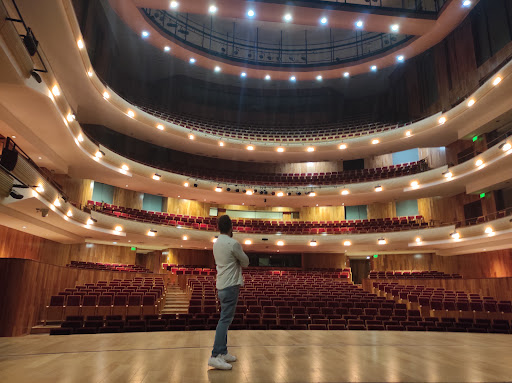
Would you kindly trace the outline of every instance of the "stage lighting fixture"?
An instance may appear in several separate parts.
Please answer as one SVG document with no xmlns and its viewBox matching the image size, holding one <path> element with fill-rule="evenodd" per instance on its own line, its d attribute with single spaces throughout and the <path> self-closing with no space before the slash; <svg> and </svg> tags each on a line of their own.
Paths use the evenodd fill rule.
<svg viewBox="0 0 512 383">
<path fill-rule="evenodd" d="M 273 196 L 276 194 L 275 191 L 272 191 L 271 194 Z"/>
<path fill-rule="evenodd" d="M 231 191 L 231 188 L 227 188 L 226 191 L 229 192 Z"/>
<path fill-rule="evenodd" d="M 238 193 L 240 192 L 240 189 L 236 188 L 238 189 L 235 189 L 235 192 Z"/>
<path fill-rule="evenodd" d="M 196 184 L 192 185 L 196 188 L 198 187 L 198 184 Z"/>
<path fill-rule="evenodd" d="M 359 20 L 355 23 L 355 26 L 358 28 L 363 28 L 364 24 L 363 21 Z"/>
<path fill-rule="evenodd" d="M 13 198 L 19 200 L 23 199 L 25 197 L 21 194 L 20 194 L 13 190 L 11 190 L 10 195 Z"/>
<path fill-rule="evenodd" d="M 287 196 L 291 196 L 292 194 L 293 193 L 289 192 L 288 191 Z"/>
<path fill-rule="evenodd" d="M 42 79 L 41 77 L 36 71 L 32 70 L 30 73 L 33 78 L 39 83 L 42 83 Z"/>
</svg>

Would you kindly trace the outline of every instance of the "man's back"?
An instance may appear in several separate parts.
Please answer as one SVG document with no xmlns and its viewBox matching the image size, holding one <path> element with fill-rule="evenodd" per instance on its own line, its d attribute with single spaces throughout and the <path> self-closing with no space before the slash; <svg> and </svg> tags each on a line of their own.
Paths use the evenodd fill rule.
<svg viewBox="0 0 512 383">
<path fill-rule="evenodd" d="M 239 285 L 243 285 L 242 267 L 247 267 L 249 264 L 249 260 L 247 256 L 243 251 L 241 245 L 235 240 L 229 236 L 221 233 L 218 238 L 213 247 L 213 251 L 217 269 L 217 280 L 216 287 L 220 290 L 230 286 Z"/>
</svg>

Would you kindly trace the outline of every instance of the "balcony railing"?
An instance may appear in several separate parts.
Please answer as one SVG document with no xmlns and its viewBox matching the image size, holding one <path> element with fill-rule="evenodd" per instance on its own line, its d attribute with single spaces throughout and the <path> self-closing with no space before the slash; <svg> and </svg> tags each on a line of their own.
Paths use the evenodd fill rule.
<svg viewBox="0 0 512 383">
<path fill-rule="evenodd" d="M 283 44 L 283 32 L 272 42 L 263 41 L 259 38 L 260 30 L 256 27 L 252 32 L 255 40 L 247 40 L 236 37 L 236 25 L 234 24 L 232 33 L 223 33 L 216 31 L 212 21 L 209 25 L 199 23 L 190 19 L 188 14 L 184 14 L 146 8 L 142 8 L 141 12 L 157 27 L 173 39 L 209 55 L 240 63 L 262 66 L 300 68 L 336 65 L 356 61 L 382 53 L 402 44 L 414 37 L 409 35 L 390 33 L 382 33 L 359 31 L 348 32 L 351 36 L 337 40 L 332 34 L 329 42 L 315 43 L 308 43 L 308 32 L 305 30 L 304 42 L 300 44 Z"/>
</svg>

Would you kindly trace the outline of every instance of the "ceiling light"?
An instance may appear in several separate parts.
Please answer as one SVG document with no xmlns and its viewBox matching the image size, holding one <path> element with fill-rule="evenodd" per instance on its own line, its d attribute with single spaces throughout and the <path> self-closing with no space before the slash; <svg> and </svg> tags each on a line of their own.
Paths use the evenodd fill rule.
<svg viewBox="0 0 512 383">
<path fill-rule="evenodd" d="M 221 68 L 218 66 L 217 65 L 214 69 L 214 72 L 218 73 L 221 72 Z"/>
<path fill-rule="evenodd" d="M 323 17 L 320 19 L 320 23 L 324 25 L 326 25 L 328 21 L 329 20 L 325 17 Z"/>
<path fill-rule="evenodd" d="M 398 24 L 394 24 L 392 25 L 391 25 L 390 29 L 392 30 L 390 31 L 397 32 L 398 32 L 400 27 L 399 26 Z"/>
<path fill-rule="evenodd" d="M 185 241 L 188 240 L 188 236 L 186 235 L 185 235 L 181 238 Z"/>
<path fill-rule="evenodd" d="M 190 58 L 189 61 L 190 64 L 194 64 L 196 61 L 196 59 L 194 58 Z"/>
<path fill-rule="evenodd" d="M 379 142 L 379 139 L 376 139 L 372 140 L 372 142 L 373 145 L 379 144 L 380 140 Z"/>
<path fill-rule="evenodd" d="M 373 65 L 370 67 L 371 71 L 375 71 L 373 72 L 377 71 L 377 66 L 375 65 Z"/>
<path fill-rule="evenodd" d="M 251 190 L 247 190 L 246 193 L 246 195 L 253 195 L 253 191 Z"/>
<path fill-rule="evenodd" d="M 474 99 L 470 99 L 467 104 L 468 107 L 472 107 L 475 103 L 476 101 Z"/>
<path fill-rule="evenodd" d="M 247 16 L 250 17 L 254 17 L 255 15 L 254 9 L 253 11 L 252 9 L 247 11 Z"/>
<path fill-rule="evenodd" d="M 278 147 L 276 150 L 281 153 L 285 151 L 285 148 L 283 147 Z"/>
<path fill-rule="evenodd" d="M 53 86 L 53 87 L 51 91 L 54 96 L 58 96 L 60 95 L 60 91 L 57 85 Z"/>
<path fill-rule="evenodd" d="M 315 240 L 311 240 L 309 244 L 310 246 L 315 247 L 317 246 L 317 242 Z"/>
<path fill-rule="evenodd" d="M 36 188 L 35 190 L 39 193 L 43 193 L 45 189 L 44 188 L 40 183 Z"/>
<path fill-rule="evenodd" d="M 469 0 L 464 0 L 462 4 L 464 7 L 469 7 L 471 5 L 471 1 Z"/>
<path fill-rule="evenodd" d="M 364 24 L 362 20 L 358 20 L 355 24 L 356 27 L 359 28 L 363 28 Z"/>
<path fill-rule="evenodd" d="M 128 171 L 129 169 L 130 168 L 126 165 L 124 163 L 121 167 L 123 170 Z"/>
<path fill-rule="evenodd" d="M 447 171 L 443 173 L 444 177 L 447 178 L 451 178 L 453 175 L 451 171 Z"/>
<path fill-rule="evenodd" d="M 103 151 L 99 150 L 95 153 L 95 157 L 97 158 L 101 158 L 106 154 Z"/>
<path fill-rule="evenodd" d="M 321 75 L 317 75 L 316 78 L 317 81 L 322 81 L 323 77 Z"/>
<path fill-rule="evenodd" d="M 157 232 L 157 231 L 152 229 L 147 232 L 147 236 L 155 237 Z"/>
<path fill-rule="evenodd" d="M 162 124 L 158 124 L 157 126 L 157 130 L 158 129 L 163 131 L 164 130 L 164 126 Z"/>
<path fill-rule="evenodd" d="M 170 7 L 171 9 L 175 9 L 178 8 L 179 4 L 177 1 L 171 1 L 170 3 Z"/>
<path fill-rule="evenodd" d="M 283 18 L 284 20 L 284 21 L 288 22 L 292 21 L 292 15 L 288 13 L 289 14 L 285 14 Z"/>
<path fill-rule="evenodd" d="M 67 217 L 72 217 L 73 215 L 72 211 L 70 210 L 66 213 Z"/>
<path fill-rule="evenodd" d="M 502 81 L 502 78 L 500 76 L 496 77 L 493 81 L 493 85 L 496 86 Z"/>
<path fill-rule="evenodd" d="M 72 122 L 76 119 L 76 116 L 73 114 L 69 113 L 66 117 L 67 121 L 71 123 Z"/>
<path fill-rule="evenodd" d="M 168 46 L 165 46 L 164 48 L 164 52 L 168 52 L 172 49 Z"/>
<path fill-rule="evenodd" d="M 246 147 L 247 150 L 252 151 L 254 150 L 254 146 L 250 145 Z"/>
<path fill-rule="evenodd" d="M 289 80 L 292 82 L 295 82 L 296 81 L 296 77 L 295 76 L 291 76 Z"/>
<path fill-rule="evenodd" d="M 251 245 L 252 244 L 252 240 L 248 239 L 244 241 L 244 244 L 247 245 Z"/>
<path fill-rule="evenodd" d="M 447 121 L 446 117 L 442 116 L 444 117 L 439 118 L 438 122 L 439 122 L 440 125 L 442 125 Z"/>
<path fill-rule="evenodd" d="M 346 149 L 347 147 L 348 146 L 344 143 L 343 143 L 339 145 L 339 149 L 342 150 Z"/>
<path fill-rule="evenodd" d="M 284 246 L 284 241 L 280 241 L 282 240 L 276 242 L 277 246 Z"/>
<path fill-rule="evenodd" d="M 88 218 L 87 223 L 87 225 L 93 225 L 94 223 L 93 219 L 92 218 Z"/>
<path fill-rule="evenodd" d="M 195 138 L 196 137 L 192 134 L 189 134 L 188 137 L 190 140 L 194 140 Z"/>
<path fill-rule="evenodd" d="M 396 58 L 398 62 L 403 62 L 405 59 L 406 58 L 402 55 L 398 55 L 400 56 L 396 56 L 398 57 Z"/>
<path fill-rule="evenodd" d="M 450 234 L 451 238 L 456 240 L 460 238 L 460 234 L 457 232 L 455 231 Z"/>
<path fill-rule="evenodd" d="M 419 187 L 419 182 L 417 181 L 412 181 L 411 183 L 411 187 L 416 189 L 417 188 Z"/>
<path fill-rule="evenodd" d="M 93 75 L 93 71 L 91 70 L 90 69 L 87 73 L 89 77 L 92 77 Z"/>
<path fill-rule="evenodd" d="M 512 145 L 509 143 L 507 142 L 503 144 L 500 147 L 503 151 L 507 152 L 508 151 L 512 148 Z"/>
<path fill-rule="evenodd" d="M 314 152 L 315 150 L 315 148 L 313 147 L 308 147 L 307 150 L 309 152 Z"/>
<path fill-rule="evenodd" d="M 58 198 L 59 197 L 57 197 L 53 204 L 53 205 L 57 207 L 61 206 L 61 204 Z"/>
<path fill-rule="evenodd" d="M 419 237 L 418 237 L 415 239 L 416 243 L 421 243 L 422 241 L 423 240 Z"/>
<path fill-rule="evenodd" d="M 483 165 L 483 160 L 480 159 L 475 162 L 475 166 L 479 167 Z"/>
<path fill-rule="evenodd" d="M 111 97 L 110 96 L 108 92 L 106 90 L 103 94 L 103 98 L 107 100 Z"/>
<path fill-rule="evenodd" d="M 84 43 L 82 39 L 79 39 L 77 42 L 77 44 L 79 48 L 79 49 L 83 49 L 84 47 Z"/>
<path fill-rule="evenodd" d="M 150 33 L 147 31 L 142 31 L 141 35 L 144 39 L 145 38 L 149 37 Z"/>
<path fill-rule="evenodd" d="M 83 142 L 84 140 L 83 136 L 80 132 L 78 136 L 77 135 L 77 139 L 79 142 Z"/>
<path fill-rule="evenodd" d="M 209 13 L 211 14 L 215 14 L 217 12 L 218 8 L 214 5 L 210 5 L 209 9 Z"/>
<path fill-rule="evenodd" d="M 217 239 L 215 236 L 212 240 L 213 243 L 216 243 Z"/>
<path fill-rule="evenodd" d="M 155 173 L 152 177 L 153 179 L 159 181 L 161 179 L 161 175 Z"/>
<path fill-rule="evenodd" d="M 123 228 L 119 225 L 118 224 L 115 228 L 115 231 L 120 232 L 124 231 L 123 230 Z"/>
<path fill-rule="evenodd" d="M 247 76 L 246 72 L 242 72 L 240 76 L 243 78 L 245 78 Z"/>
<path fill-rule="evenodd" d="M 348 78 L 350 77 L 350 73 L 349 72 L 345 72 L 343 75 L 343 77 Z"/>
<path fill-rule="evenodd" d="M 276 193 L 277 197 L 281 197 L 285 194 L 281 191 Z"/>
<path fill-rule="evenodd" d="M 379 240 L 378 238 L 378 243 L 379 245 L 383 245 L 387 244 L 387 242 L 385 238 L 380 238 Z"/>
<path fill-rule="evenodd" d="M 352 242 L 351 244 L 351 241 L 347 240 L 343 242 L 343 246 L 351 246 Z"/>
<path fill-rule="evenodd" d="M 222 187 L 218 186 L 214 189 L 215 191 L 216 192 L 222 192 Z"/>
<path fill-rule="evenodd" d="M 381 192 L 383 190 L 382 186 L 379 185 L 375 187 L 375 192 Z"/>
<path fill-rule="evenodd" d="M 494 233 L 492 232 L 494 231 L 492 227 L 488 227 L 485 229 L 485 233 L 488 234 Z"/>
<path fill-rule="evenodd" d="M 316 195 L 316 193 L 314 192 L 310 192 L 308 196 L 311 197 L 315 197 Z"/>
<path fill-rule="evenodd" d="M 268 81 L 271 80 L 271 76 L 267 74 L 265 77 L 266 78 L 264 79 Z"/>
<path fill-rule="evenodd" d="M 219 141 L 218 145 L 222 147 L 225 145 L 223 141 Z"/>
<path fill-rule="evenodd" d="M 184 187 L 189 187 L 189 183 L 187 182 L 185 182 L 184 185 Z"/>
<path fill-rule="evenodd" d="M 341 191 L 341 195 L 348 195 L 350 193 L 348 189 L 345 189 Z"/>
<path fill-rule="evenodd" d="M 127 114 L 130 118 L 134 118 L 135 114 L 132 110 L 129 110 L 127 113 Z"/>
</svg>

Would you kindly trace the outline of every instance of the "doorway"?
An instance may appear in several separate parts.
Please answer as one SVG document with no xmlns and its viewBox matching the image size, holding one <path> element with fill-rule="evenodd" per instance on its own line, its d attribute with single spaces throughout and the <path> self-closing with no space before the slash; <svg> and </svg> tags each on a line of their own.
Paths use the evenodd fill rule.
<svg viewBox="0 0 512 383">
<path fill-rule="evenodd" d="M 356 284 L 361 284 L 363 279 L 368 278 L 371 269 L 371 265 L 370 260 L 366 259 L 350 259 L 350 267 L 351 267 L 353 283 Z"/>
</svg>

